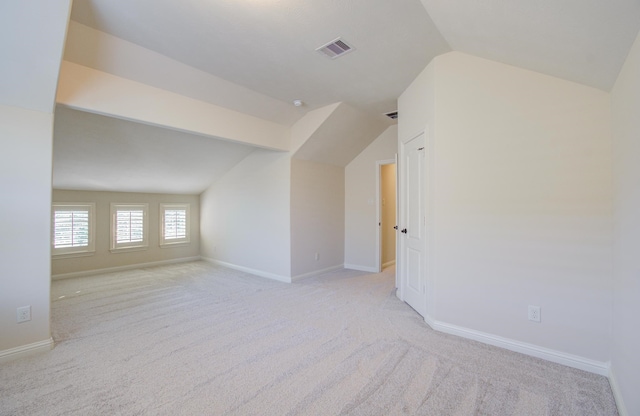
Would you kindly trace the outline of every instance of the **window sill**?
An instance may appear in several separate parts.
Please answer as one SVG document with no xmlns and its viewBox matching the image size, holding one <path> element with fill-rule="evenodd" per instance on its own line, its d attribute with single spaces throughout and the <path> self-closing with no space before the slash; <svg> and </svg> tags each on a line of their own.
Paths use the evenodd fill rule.
<svg viewBox="0 0 640 416">
<path fill-rule="evenodd" d="M 116 253 L 130 252 L 137 251 L 141 251 L 148 250 L 149 246 L 145 245 L 146 246 L 136 246 L 124 247 L 114 248 L 110 249 L 110 252 L 115 254 Z"/>
<path fill-rule="evenodd" d="M 186 246 L 190 245 L 190 241 L 181 241 L 181 242 L 161 243 L 160 246 L 162 248 L 171 248 L 175 247 Z"/>
<path fill-rule="evenodd" d="M 91 256 L 95 254 L 95 250 L 91 251 L 73 252 L 64 253 L 52 254 L 52 258 L 53 260 L 70 258 L 83 257 Z"/>
</svg>

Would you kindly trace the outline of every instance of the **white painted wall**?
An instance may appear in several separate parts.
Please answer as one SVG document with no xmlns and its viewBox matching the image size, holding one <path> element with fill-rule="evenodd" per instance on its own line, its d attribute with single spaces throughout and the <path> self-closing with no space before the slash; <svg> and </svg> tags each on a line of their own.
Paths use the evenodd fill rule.
<svg viewBox="0 0 640 416">
<path fill-rule="evenodd" d="M 59 275 L 122 267 L 148 263 L 172 261 L 180 259 L 200 257 L 199 195 L 181 195 L 119 192 L 103 192 L 60 190 L 53 189 L 53 202 L 92 202 L 96 204 L 95 241 L 95 253 L 90 256 L 67 258 L 52 258 L 52 274 L 54 278 Z M 148 203 L 149 246 L 147 250 L 111 253 L 110 248 L 111 227 L 110 218 L 110 203 Z M 160 247 L 160 221 L 159 212 L 161 203 L 190 203 L 190 244 L 171 247 Z"/>
<path fill-rule="evenodd" d="M 627 415 L 640 415 L 640 397 L 637 393 L 640 385 L 640 334 L 638 321 L 640 313 L 640 160 L 640 34 L 639 34 L 612 91 L 612 113 L 614 184 L 614 297 L 613 304 L 612 375 L 613 384 L 618 387 L 618 403 L 620 407 L 623 400 Z"/>
<path fill-rule="evenodd" d="M 0 104 L 15 106 L 49 113 L 53 113 L 60 63 L 62 57 L 71 5 L 71 0 L 37 0 L 26 2 L 8 0 L 0 2 L 0 55 L 3 59 L 0 63 Z"/>
<path fill-rule="evenodd" d="M 337 109 L 342 103 L 338 102 L 308 112 L 292 126 L 290 131 L 291 137 L 291 143 L 290 152 L 294 154 L 299 148 L 305 144 L 324 123 L 326 123 L 329 118 Z"/>
<path fill-rule="evenodd" d="M 284 125 L 291 125 L 305 113 L 307 109 L 292 106 L 290 102 L 285 102 L 272 98 L 167 57 L 156 52 L 72 20 L 70 22 L 64 58 L 67 61 L 155 87 L 181 95 Z"/>
<path fill-rule="evenodd" d="M 201 194 L 201 252 L 203 257 L 214 260 L 264 276 L 286 281 L 290 280 L 291 265 L 290 250 L 290 181 L 291 166 L 289 154 L 258 149 L 233 168 L 222 178 Z"/>
<path fill-rule="evenodd" d="M 71 5 L 70 0 L 36 0 L 27 2 L 1 2 L 0 7 L 0 55 L 2 59 L 0 66 L 0 140 L 2 144 L 0 155 L 0 216 L 3 233 L 0 239 L 0 361 L 25 353 L 50 348 L 52 344 L 50 333 L 50 249 L 49 245 L 52 167 L 53 110 L 57 79 Z M 18 324 L 16 320 L 16 308 L 31 305 L 31 321 Z"/>
<path fill-rule="evenodd" d="M 605 92 L 529 71 L 453 52 L 436 58 L 399 99 L 400 122 L 399 139 L 415 134 L 428 125 L 432 147 L 428 147 L 434 165 L 428 179 L 433 197 L 428 222 L 435 236 L 429 261 L 434 267 L 429 287 L 431 303 L 428 313 L 430 320 L 560 352 L 591 360 L 604 369 L 609 358 L 609 339 L 611 332 L 611 275 L 612 207 L 609 96 Z M 539 305 L 542 309 L 542 323 L 527 321 L 527 305 Z"/>
<path fill-rule="evenodd" d="M 271 149 L 288 150 L 290 142 L 290 132 L 287 126 L 279 124 L 165 90 L 70 62 L 63 61 L 60 75 L 59 88 L 56 99 L 56 103 L 75 109 L 192 133 L 220 138 Z"/>
<path fill-rule="evenodd" d="M 380 135 L 387 127 L 390 122 L 363 112 L 347 104 L 341 102 L 326 117 L 295 151 L 294 156 L 296 158 L 344 167 L 348 164 Z M 332 106 L 327 106 L 316 112 L 316 117 L 326 114 Z M 306 128 L 313 127 L 312 123 L 304 123 Z M 294 143 L 299 142 L 294 135 Z"/>
<path fill-rule="evenodd" d="M 345 167 L 345 267 L 373 271 L 377 270 L 376 259 L 376 235 L 377 231 L 376 208 L 376 191 L 377 161 L 394 159 L 397 150 L 398 128 L 394 125 L 389 127 Z"/>
<path fill-rule="evenodd" d="M 52 155 L 51 148 L 53 129 L 53 114 L 0 105 L 0 137 L 3 147 L 0 157 L 0 215 L 3 232 L 0 237 L 0 353 L 5 350 L 49 339 L 50 287 L 50 249 L 49 245 L 50 223 Z M 31 305 L 32 321 L 16 324 L 16 307 Z"/>
<path fill-rule="evenodd" d="M 341 268 L 344 263 L 344 212 L 345 208 L 344 199 L 344 168 L 305 160 L 291 159 L 291 274 L 293 278 L 309 275 L 319 271 L 335 268 Z"/>
<path fill-rule="evenodd" d="M 429 135 L 433 136 L 436 123 L 435 114 L 435 74 L 436 64 L 434 59 L 416 78 L 398 99 L 398 111 L 401 116 L 398 120 L 398 139 L 408 139 L 414 137 L 423 132 L 429 127 Z M 396 151 L 398 145 L 396 141 Z"/>
</svg>

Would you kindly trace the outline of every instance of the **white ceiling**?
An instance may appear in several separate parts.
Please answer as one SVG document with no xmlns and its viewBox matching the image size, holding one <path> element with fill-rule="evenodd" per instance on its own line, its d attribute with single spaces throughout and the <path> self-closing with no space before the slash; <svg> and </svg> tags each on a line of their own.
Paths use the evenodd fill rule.
<svg viewBox="0 0 640 416">
<path fill-rule="evenodd" d="M 431 0 L 421 0 L 440 32 L 454 50 L 521 67 L 609 91 L 612 87 L 640 28 L 640 0 L 459 0 L 453 1 Z"/>
<path fill-rule="evenodd" d="M 358 108 L 378 113 L 395 110 L 397 98 L 433 57 L 450 49 L 434 25 L 419 0 L 156 0 L 74 0 L 71 18 L 80 23 L 111 34 L 227 80 L 274 98 L 290 103 L 295 99 L 301 99 L 312 109 L 341 101 Z M 357 50 L 335 60 L 329 59 L 314 49 L 340 36 Z"/>
<path fill-rule="evenodd" d="M 308 107 L 294 107 L 291 102 L 286 102 L 270 97 L 180 62 L 135 44 L 89 27 L 72 20 L 69 25 L 67 39 L 64 51 L 64 60 L 122 78 L 140 83 L 201 101 L 287 126 L 291 126 L 308 111 Z"/>
<path fill-rule="evenodd" d="M 302 98 L 312 109 L 342 100 L 359 109 L 383 112 L 395 109 L 395 100 L 433 57 L 452 49 L 515 65 L 606 90 L 610 89 L 640 27 L 640 0 L 452 0 L 233 0 L 74 0 L 72 20 L 111 34 L 232 82 L 286 102 Z M 340 36 L 357 49 L 334 62 L 314 51 L 318 47 Z"/>
<path fill-rule="evenodd" d="M 187 194 L 199 194 L 236 164 L 253 151 L 253 147 L 225 141 L 79 111 L 57 106 L 55 116 L 53 153 L 54 157 L 53 188 L 60 189 Z"/>
<path fill-rule="evenodd" d="M 433 58 L 453 49 L 610 91 L 640 26 L 640 0 L 180 0 L 74 0 L 71 18 L 82 25 L 72 25 L 65 58 L 88 66 L 221 105 L 290 125 L 307 111 L 342 101 L 369 116 L 395 110 L 397 98 Z M 250 152 L 250 147 L 57 107 L 54 146 L 54 188 L 150 192 L 199 193 Z M 296 157 L 315 158 L 342 166 L 350 161 L 337 158 L 331 148 L 351 149 L 346 137 L 337 137 L 329 125 L 315 135 L 326 139 L 309 142 Z M 356 50 L 334 61 L 320 54 L 314 49 L 339 37 L 351 44 Z M 182 64 L 198 69 L 185 81 L 172 79 L 174 73 L 186 73 Z M 346 131 L 359 131 L 353 120 L 336 120 L 338 126 L 350 126 Z M 294 99 L 304 100 L 305 106 L 292 112 L 286 110 Z M 353 136 L 354 150 L 372 139 Z M 116 38 L 136 44 L 124 47 Z M 87 26 L 113 36 L 95 34 Z M 237 86 L 247 89 L 234 95 Z"/>
</svg>

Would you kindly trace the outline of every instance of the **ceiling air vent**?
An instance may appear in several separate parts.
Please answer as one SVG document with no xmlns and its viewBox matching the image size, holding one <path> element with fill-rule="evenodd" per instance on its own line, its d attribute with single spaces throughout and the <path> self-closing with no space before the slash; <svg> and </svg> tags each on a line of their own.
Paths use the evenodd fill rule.
<svg viewBox="0 0 640 416">
<path fill-rule="evenodd" d="M 396 120 L 398 117 L 398 112 L 396 111 L 393 112 L 385 113 L 385 116 L 389 117 L 391 119 Z"/>
<path fill-rule="evenodd" d="M 334 59 L 347 53 L 353 50 L 354 48 L 343 41 L 339 37 L 329 43 L 322 46 L 316 49 L 316 51 L 320 52 L 332 59 Z"/>
</svg>

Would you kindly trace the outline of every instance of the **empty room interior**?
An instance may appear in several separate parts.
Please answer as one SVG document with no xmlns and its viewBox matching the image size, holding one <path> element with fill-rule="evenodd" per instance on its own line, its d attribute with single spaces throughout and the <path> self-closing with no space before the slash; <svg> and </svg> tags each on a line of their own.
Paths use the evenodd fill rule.
<svg viewBox="0 0 640 416">
<path fill-rule="evenodd" d="M 219 414 L 640 415 L 640 17 L 640 1 L 599 2 L 530 0 L 445 1 L 427 0 L 185 0 L 181 2 L 137 0 L 4 0 L 0 6 L 0 208 L 0 414 Z"/>
</svg>

